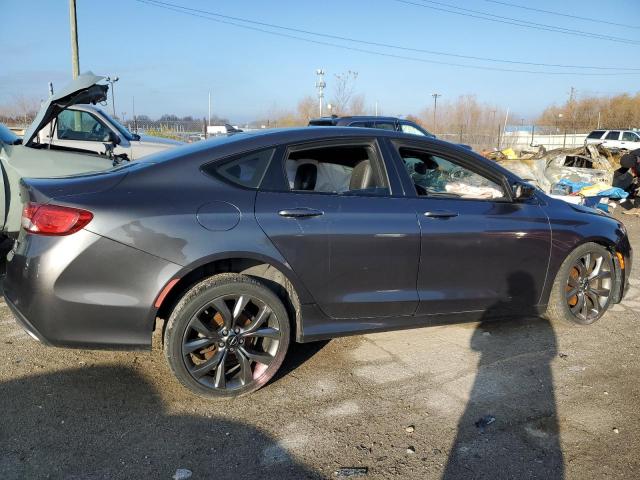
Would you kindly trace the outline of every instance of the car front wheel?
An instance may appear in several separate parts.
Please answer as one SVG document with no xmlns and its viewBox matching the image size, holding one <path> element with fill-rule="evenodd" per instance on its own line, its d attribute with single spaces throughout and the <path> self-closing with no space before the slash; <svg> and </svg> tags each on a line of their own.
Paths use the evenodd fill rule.
<svg viewBox="0 0 640 480">
<path fill-rule="evenodd" d="M 546 316 L 553 321 L 557 320 L 584 325 L 593 323 L 601 318 L 610 306 L 614 284 L 614 265 L 611 253 L 601 245 L 594 243 L 586 243 L 576 248 L 562 264 L 556 276 L 547 309 Z"/>
<path fill-rule="evenodd" d="M 257 390 L 269 381 L 280 367 L 287 351 L 290 337 L 289 319 L 284 305 L 274 293 L 255 279 L 243 275 L 227 273 L 207 278 L 190 289 L 178 303 L 168 321 L 164 336 L 164 352 L 171 369 L 181 383 L 197 394 L 210 397 L 236 397 Z"/>
</svg>

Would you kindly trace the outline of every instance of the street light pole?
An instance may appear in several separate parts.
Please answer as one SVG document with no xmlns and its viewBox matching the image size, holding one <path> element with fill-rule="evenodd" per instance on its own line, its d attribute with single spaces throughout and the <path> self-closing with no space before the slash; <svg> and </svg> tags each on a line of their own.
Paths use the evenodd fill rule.
<svg viewBox="0 0 640 480">
<path fill-rule="evenodd" d="M 433 97 L 434 101 L 433 123 L 433 130 L 435 133 L 436 129 L 436 117 L 437 105 L 437 101 L 438 97 L 441 97 L 442 95 L 437 93 L 433 93 L 431 96 Z"/>
<path fill-rule="evenodd" d="M 76 0 L 69 0 L 70 29 L 71 42 L 72 72 L 72 76 L 75 80 L 79 75 L 80 68 L 79 65 L 79 55 L 78 40 L 77 27 L 76 4 Z"/>
<path fill-rule="evenodd" d="M 322 117 L 323 109 L 324 88 L 327 86 L 324 80 L 324 75 L 325 73 L 323 69 L 317 69 L 316 74 L 318 78 L 315 85 L 318 91 L 319 107 L 319 116 Z"/>
</svg>

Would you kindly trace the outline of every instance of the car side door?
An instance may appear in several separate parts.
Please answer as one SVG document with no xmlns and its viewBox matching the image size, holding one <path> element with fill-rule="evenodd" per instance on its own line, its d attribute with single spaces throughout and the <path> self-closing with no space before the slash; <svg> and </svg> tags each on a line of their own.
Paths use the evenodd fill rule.
<svg viewBox="0 0 640 480">
<path fill-rule="evenodd" d="M 477 159 L 445 146 L 439 146 L 396 140 L 390 142 L 407 189 L 413 193 L 412 203 L 419 220 L 421 231 L 421 254 L 417 285 L 420 303 L 417 313 L 422 315 L 450 313 L 480 312 L 488 309 L 521 312 L 527 311 L 537 305 L 545 283 L 551 246 L 551 234 L 548 218 L 537 199 L 521 202 L 512 201 L 506 178 Z"/>
<path fill-rule="evenodd" d="M 42 132 L 45 135 L 52 135 L 51 139 L 45 137 L 45 142 L 64 147 L 74 148 L 101 153 L 105 153 L 105 144 L 111 143 L 113 135 L 118 135 L 104 122 L 92 113 L 78 110 L 67 109 L 59 113 L 53 123 L 53 128 L 45 127 Z"/>
<path fill-rule="evenodd" d="M 620 140 L 619 142 L 621 131 L 617 130 L 613 130 L 607 132 L 603 140 L 603 145 L 610 148 L 620 148 Z"/>
<path fill-rule="evenodd" d="M 640 136 L 634 132 L 624 131 L 621 136 L 620 147 L 629 150 L 633 150 L 640 147 Z"/>
<path fill-rule="evenodd" d="M 353 319 L 413 315 L 418 305 L 416 286 L 420 238 L 415 213 L 402 192 L 395 170 L 389 171 L 376 137 L 355 137 L 288 145 L 279 160 L 273 161 L 257 195 L 255 213 L 259 224 L 311 293 L 322 312 L 329 318 Z"/>
</svg>

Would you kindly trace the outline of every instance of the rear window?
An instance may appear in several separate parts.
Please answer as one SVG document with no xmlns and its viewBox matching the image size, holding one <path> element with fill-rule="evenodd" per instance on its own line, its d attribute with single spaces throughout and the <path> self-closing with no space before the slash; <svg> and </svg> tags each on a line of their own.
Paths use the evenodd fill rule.
<svg viewBox="0 0 640 480">
<path fill-rule="evenodd" d="M 205 165 L 201 169 L 206 173 L 212 175 L 216 175 L 234 184 L 253 189 L 258 188 L 268 167 L 274 152 L 275 148 L 270 148 L 241 155 L 228 160 L 221 163 L 217 162 Z"/>
<path fill-rule="evenodd" d="M 605 132 L 601 130 L 597 130 L 590 133 L 587 138 L 590 139 L 600 139 L 604 133 Z"/>
<path fill-rule="evenodd" d="M 636 142 L 640 141 L 640 138 L 633 132 L 623 132 L 622 139 L 623 141 Z"/>
</svg>

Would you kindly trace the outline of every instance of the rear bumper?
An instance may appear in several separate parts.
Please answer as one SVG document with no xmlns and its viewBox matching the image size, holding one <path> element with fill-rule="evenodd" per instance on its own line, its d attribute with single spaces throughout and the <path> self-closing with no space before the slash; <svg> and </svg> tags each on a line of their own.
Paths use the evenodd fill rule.
<svg viewBox="0 0 640 480">
<path fill-rule="evenodd" d="M 16 244 L 7 257 L 7 273 L 3 283 L 5 299 L 17 320 L 29 334 L 43 343 L 56 346 L 84 348 L 144 348 L 150 346 L 154 320 L 154 300 L 158 293 L 179 269 L 179 265 L 83 230 L 70 236 L 60 237 L 34 236 L 21 232 Z"/>
<path fill-rule="evenodd" d="M 31 337 L 40 342 L 44 344 L 49 345 L 49 344 L 29 321 L 20 311 L 14 304 L 10 299 L 5 296 L 5 300 L 7 304 L 12 312 L 17 322 Z"/>
</svg>

